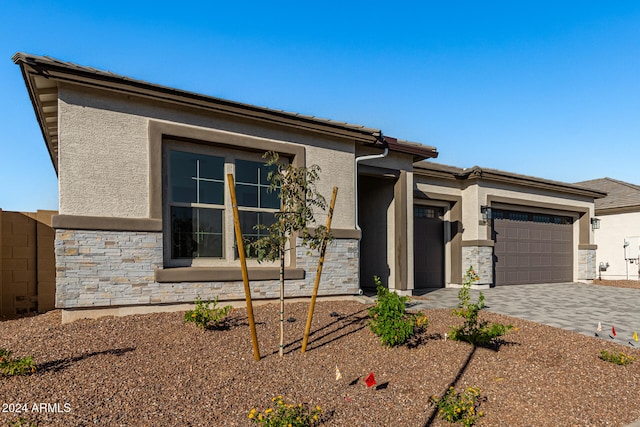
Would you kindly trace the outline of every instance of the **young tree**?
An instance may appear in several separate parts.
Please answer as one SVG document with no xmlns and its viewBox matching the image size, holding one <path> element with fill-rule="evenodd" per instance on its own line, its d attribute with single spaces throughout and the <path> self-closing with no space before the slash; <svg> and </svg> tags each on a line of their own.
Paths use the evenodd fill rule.
<svg viewBox="0 0 640 427">
<path fill-rule="evenodd" d="M 256 227 L 269 233 L 248 245 L 257 258 L 258 262 L 269 261 L 274 262 L 280 260 L 280 334 L 279 355 L 283 357 L 284 337 L 284 287 L 285 253 L 291 249 L 289 242 L 296 244 L 297 237 L 301 239 L 301 245 L 310 249 L 315 249 L 319 248 L 323 240 L 332 238 L 324 225 L 317 226 L 314 233 L 309 233 L 308 226 L 315 225 L 314 210 L 326 211 L 326 201 L 316 188 L 319 177 L 320 168 L 316 164 L 309 167 L 296 167 L 289 163 L 279 162 L 279 157 L 277 153 L 270 151 L 262 157 L 267 159 L 267 166 L 275 166 L 268 174 L 267 179 L 270 184 L 269 191 L 277 191 L 281 202 L 281 210 L 275 214 L 276 221 L 270 225 L 260 224 Z"/>
</svg>

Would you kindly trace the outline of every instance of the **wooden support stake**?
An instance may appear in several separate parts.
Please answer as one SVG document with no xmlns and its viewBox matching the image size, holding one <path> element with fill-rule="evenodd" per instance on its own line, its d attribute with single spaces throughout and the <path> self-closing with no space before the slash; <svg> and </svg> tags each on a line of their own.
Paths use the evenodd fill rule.
<svg viewBox="0 0 640 427">
<path fill-rule="evenodd" d="M 250 328 L 253 347 L 254 357 L 256 361 L 260 361 L 260 356 L 254 318 L 252 306 L 251 291 L 250 291 L 244 244 L 241 229 L 237 204 L 234 179 L 232 174 L 227 174 L 233 211 L 235 232 L 237 243 L 237 247 L 241 264 L 243 282 L 246 300 L 248 319 Z"/>
<path fill-rule="evenodd" d="M 314 308 L 319 286 L 320 279 L 322 271 L 327 244 L 327 239 L 324 239 L 321 245 L 320 256 L 318 264 L 310 306 L 301 350 L 303 354 L 306 350 L 311 326 Z M 328 214 L 326 226 L 328 232 L 330 230 L 334 207 L 338 189 L 337 187 L 333 187 L 332 197 Z"/>
</svg>

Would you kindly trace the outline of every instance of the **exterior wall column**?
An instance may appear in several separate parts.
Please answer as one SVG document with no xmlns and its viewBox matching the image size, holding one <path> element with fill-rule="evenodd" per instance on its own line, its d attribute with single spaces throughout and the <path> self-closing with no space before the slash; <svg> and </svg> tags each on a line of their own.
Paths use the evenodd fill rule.
<svg viewBox="0 0 640 427">
<path fill-rule="evenodd" d="M 406 210 L 405 210 L 407 217 L 406 240 L 407 248 L 407 273 L 406 280 L 408 293 L 412 294 L 415 288 L 414 279 L 415 278 L 414 271 L 414 206 L 413 189 L 414 185 L 413 176 L 413 172 L 406 172 L 406 179 L 407 183 L 406 188 Z"/>
<path fill-rule="evenodd" d="M 449 226 L 451 239 L 450 251 L 451 260 L 450 264 L 451 268 L 450 275 L 450 282 L 446 285 L 453 284 L 461 284 L 463 275 L 462 270 L 462 199 L 460 197 L 452 203 L 450 210 Z"/>
<path fill-rule="evenodd" d="M 493 284 L 494 273 L 493 252 L 493 241 L 489 240 L 483 241 L 464 241 L 462 244 L 462 279 L 471 266 L 480 279 L 471 287 L 488 288 Z"/>
<path fill-rule="evenodd" d="M 593 234 L 590 221 L 592 216 L 592 212 L 586 212 L 581 214 L 578 220 L 579 225 L 578 226 L 578 275 L 576 279 L 578 281 L 585 281 L 589 282 L 595 279 L 597 276 L 596 255 L 597 245 L 593 244 Z"/>
<path fill-rule="evenodd" d="M 461 244 L 462 254 L 460 285 L 462 285 L 466 273 L 471 266 L 479 278 L 472 287 L 487 288 L 493 285 L 494 281 L 494 267 L 493 256 L 494 242 L 491 233 L 491 222 L 482 220 L 480 210 L 482 205 L 488 205 L 489 202 L 484 191 L 480 191 L 481 189 L 477 181 L 465 189 L 466 195 L 465 199 L 466 203 L 463 207 L 463 216 L 464 232 Z"/>
<path fill-rule="evenodd" d="M 401 169 L 399 177 L 394 186 L 394 243 L 393 250 L 395 271 L 394 278 L 394 287 L 396 292 L 400 294 L 410 294 L 413 289 L 409 287 L 408 278 L 409 271 L 408 264 L 414 260 L 409 258 L 409 243 L 413 243 L 408 231 L 413 232 L 413 227 L 409 231 L 408 223 L 408 188 L 413 188 L 408 186 L 408 172 Z"/>
</svg>

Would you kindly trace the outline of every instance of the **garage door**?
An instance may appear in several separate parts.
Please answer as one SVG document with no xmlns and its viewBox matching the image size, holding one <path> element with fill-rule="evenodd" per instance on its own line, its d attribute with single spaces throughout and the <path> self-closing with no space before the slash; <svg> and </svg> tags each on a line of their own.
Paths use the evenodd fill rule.
<svg viewBox="0 0 640 427">
<path fill-rule="evenodd" d="M 492 214 L 495 245 L 494 251 L 495 257 L 495 280 L 497 285 L 569 282 L 573 280 L 573 221 L 570 217 L 494 209 Z"/>
<path fill-rule="evenodd" d="M 443 209 L 435 207 L 415 206 L 414 209 L 414 287 L 417 289 L 444 287 L 444 232 Z"/>
</svg>

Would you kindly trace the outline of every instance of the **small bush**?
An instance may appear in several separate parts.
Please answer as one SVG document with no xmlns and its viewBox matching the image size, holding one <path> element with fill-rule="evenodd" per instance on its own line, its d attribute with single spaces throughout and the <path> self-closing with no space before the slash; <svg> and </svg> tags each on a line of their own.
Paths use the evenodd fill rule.
<svg viewBox="0 0 640 427">
<path fill-rule="evenodd" d="M 482 345 L 488 345 L 494 342 L 495 339 L 506 334 L 514 326 L 497 323 L 490 324 L 486 321 L 479 321 L 478 317 L 479 311 L 485 307 L 484 296 L 481 291 L 477 303 L 470 303 L 470 288 L 473 282 L 479 280 L 479 278 L 471 266 L 467 271 L 463 281 L 463 285 L 458 293 L 459 304 L 457 308 L 453 310 L 453 314 L 465 319 L 463 326 L 451 327 L 450 337 L 454 340 L 467 342 L 475 346 Z"/>
<path fill-rule="evenodd" d="M 36 372 L 36 366 L 31 355 L 23 358 L 13 358 L 11 351 L 1 348 L 0 349 L 0 373 L 6 376 L 25 375 L 31 374 Z"/>
<path fill-rule="evenodd" d="M 374 276 L 374 280 L 377 290 L 377 300 L 376 305 L 368 309 L 370 319 L 369 324 L 371 330 L 380 337 L 381 342 L 389 347 L 403 344 L 411 337 L 418 332 L 419 329 L 426 328 L 428 321 L 426 317 L 423 313 L 416 314 L 406 313 L 406 307 L 405 305 L 409 298 L 405 296 L 400 296 L 382 286 L 379 277 Z"/>
<path fill-rule="evenodd" d="M 9 427 L 37 427 L 37 424 L 33 423 L 29 423 L 26 419 L 22 418 L 21 418 L 9 423 Z"/>
<path fill-rule="evenodd" d="M 199 327 L 204 328 L 208 328 L 211 324 L 216 325 L 222 321 L 233 308 L 229 305 L 219 308 L 217 307 L 218 297 L 212 302 L 211 301 L 203 302 L 199 296 L 198 297 L 195 302 L 196 307 L 192 310 L 188 310 L 185 314 L 184 319 L 185 322 L 193 322 Z M 212 303 L 213 307 L 209 307 Z"/>
<path fill-rule="evenodd" d="M 263 411 L 259 411 L 254 408 L 249 412 L 248 417 L 251 422 L 263 427 L 309 427 L 319 425 L 322 412 L 321 406 L 317 406 L 310 408 L 302 404 L 289 404 L 285 402 L 282 396 L 278 396 L 271 399 L 275 406 L 267 409 Z"/>
<path fill-rule="evenodd" d="M 459 394 L 455 392 L 454 387 L 450 387 L 442 398 L 438 399 L 432 395 L 430 402 L 438 408 L 438 416 L 442 419 L 451 423 L 460 423 L 465 427 L 473 426 L 480 417 L 484 416 L 483 412 L 477 410 L 478 400 L 481 394 L 481 390 L 476 387 L 469 387 Z"/>
<path fill-rule="evenodd" d="M 601 350 L 599 357 L 602 360 L 619 365 L 627 365 L 633 363 L 636 359 L 635 357 L 625 354 L 625 353 L 614 350 L 610 352 L 606 350 Z"/>
</svg>

